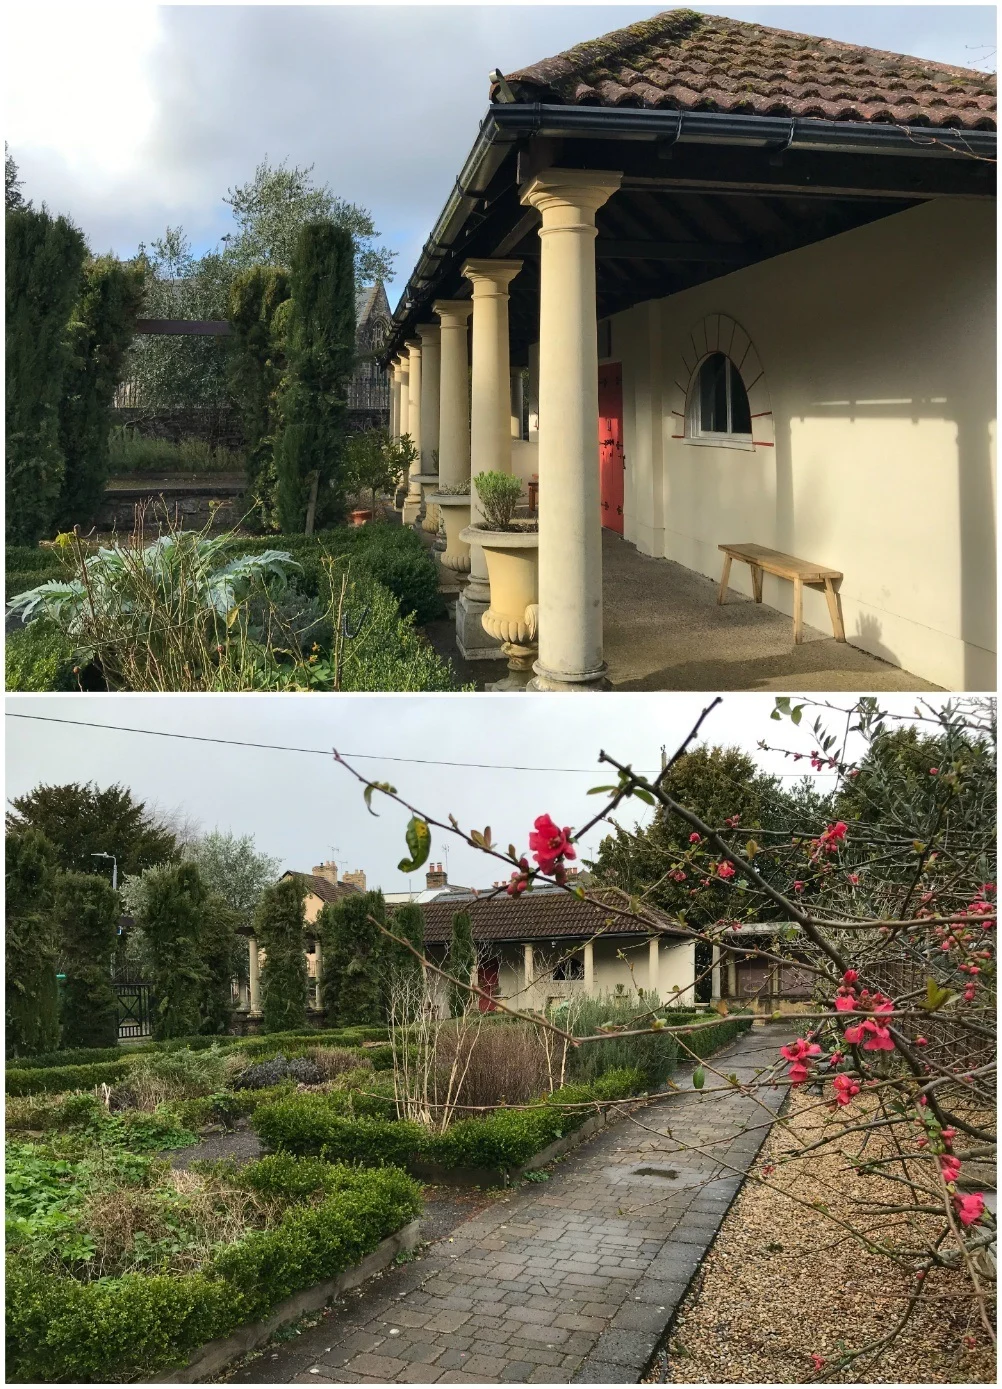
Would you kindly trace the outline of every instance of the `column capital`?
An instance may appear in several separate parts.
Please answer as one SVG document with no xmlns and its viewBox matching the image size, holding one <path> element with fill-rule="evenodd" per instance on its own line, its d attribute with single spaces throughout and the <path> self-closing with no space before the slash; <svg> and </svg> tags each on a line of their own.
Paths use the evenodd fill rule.
<svg viewBox="0 0 1002 1389">
<path fill-rule="evenodd" d="M 407 350 L 409 358 L 420 355 L 422 348 L 421 340 L 416 338 L 405 341 L 404 346 Z"/>
<path fill-rule="evenodd" d="M 580 214 L 584 214 L 589 222 L 593 222 L 595 213 L 620 187 L 623 175 L 616 171 L 576 170 L 560 168 L 550 168 L 533 177 L 520 191 L 520 202 L 533 207 L 545 215 L 558 209 L 579 214 L 577 221 L 581 222 Z"/>
<path fill-rule="evenodd" d="M 432 310 L 440 319 L 443 326 L 450 326 L 463 327 L 467 325 L 473 309 L 472 299 L 466 300 L 435 300 L 432 305 Z"/>
<path fill-rule="evenodd" d="M 462 266 L 461 274 L 473 283 L 474 295 L 481 294 L 487 289 L 493 289 L 495 293 L 506 293 L 508 286 L 521 270 L 523 264 L 521 260 L 484 258 L 467 260 Z"/>
<path fill-rule="evenodd" d="M 416 325 L 415 331 L 423 345 L 427 341 L 435 341 L 440 333 L 440 323 L 427 323 Z"/>
</svg>

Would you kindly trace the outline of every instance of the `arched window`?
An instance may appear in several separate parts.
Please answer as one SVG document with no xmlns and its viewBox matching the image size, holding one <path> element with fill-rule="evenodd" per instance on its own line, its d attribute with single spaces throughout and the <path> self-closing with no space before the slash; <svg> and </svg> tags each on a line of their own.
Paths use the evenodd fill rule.
<svg viewBox="0 0 1002 1389">
<path fill-rule="evenodd" d="M 689 431 L 691 439 L 730 440 L 752 443 L 751 415 L 747 392 L 739 372 L 731 359 L 722 352 L 716 351 L 709 354 L 700 365 L 690 392 Z"/>
</svg>

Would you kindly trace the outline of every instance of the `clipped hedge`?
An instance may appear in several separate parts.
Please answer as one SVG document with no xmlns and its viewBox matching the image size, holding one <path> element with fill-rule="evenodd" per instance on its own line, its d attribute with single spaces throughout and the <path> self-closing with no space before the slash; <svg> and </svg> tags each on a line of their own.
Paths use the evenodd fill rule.
<svg viewBox="0 0 1002 1389">
<path fill-rule="evenodd" d="M 23 692 L 66 692 L 78 689 L 78 681 L 74 670 L 77 664 L 72 643 L 48 622 L 40 620 L 25 627 L 8 632 L 5 639 L 5 686 L 7 690 Z M 33 586 L 29 583 L 20 585 L 18 592 Z"/>
<path fill-rule="evenodd" d="M 422 1149 L 426 1131 L 416 1123 L 345 1114 L 346 1095 L 335 1094 L 303 1093 L 257 1109 L 252 1123 L 260 1138 L 271 1147 L 282 1152 L 374 1166 L 392 1163 L 402 1165 Z"/>
<path fill-rule="evenodd" d="M 14 1096 L 25 1096 L 81 1089 L 90 1089 L 102 1083 L 110 1085 L 122 1080 L 127 1074 L 131 1065 L 131 1058 L 123 1058 L 119 1060 L 87 1065 L 63 1066 L 53 1066 L 45 1068 L 7 1068 L 5 1074 L 5 1089 L 7 1094 Z"/>
<path fill-rule="evenodd" d="M 87 1283 L 38 1271 L 20 1260 L 7 1261 L 7 1373 L 10 1380 L 95 1382 L 142 1378 L 182 1362 L 198 1347 L 264 1315 L 271 1307 L 293 1293 L 342 1274 L 420 1212 L 420 1187 L 399 1169 L 365 1170 L 338 1168 L 322 1173 L 319 1183 L 327 1194 L 319 1204 L 291 1206 L 274 1230 L 253 1233 L 219 1250 L 202 1271 L 178 1276 L 127 1275 Z M 285 1194 L 293 1195 L 294 1179 L 286 1162 Z M 317 1176 L 316 1166 L 309 1168 L 309 1182 Z M 253 1181 L 253 1164 L 246 1175 Z"/>
<path fill-rule="evenodd" d="M 687 1056 L 684 1046 L 702 1058 L 721 1048 L 738 1036 L 746 1032 L 751 1028 L 753 1019 L 748 1015 L 722 1019 L 718 1022 L 709 1026 L 698 1027 L 695 1031 L 682 1034 L 681 1041 L 685 1044 L 680 1050 L 680 1057 L 685 1060 Z"/>
</svg>

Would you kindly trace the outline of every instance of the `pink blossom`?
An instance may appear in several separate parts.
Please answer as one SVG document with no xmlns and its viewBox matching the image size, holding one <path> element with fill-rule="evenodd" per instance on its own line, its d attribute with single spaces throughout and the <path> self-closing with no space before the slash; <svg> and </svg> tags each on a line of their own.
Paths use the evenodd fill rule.
<svg viewBox="0 0 1002 1389">
<path fill-rule="evenodd" d="M 561 858 L 573 859 L 577 856 L 571 842 L 571 827 L 559 828 L 548 814 L 537 817 L 534 823 L 534 832 L 529 835 L 529 846 L 538 865 L 543 872 L 550 872 Z"/>
<path fill-rule="evenodd" d="M 697 832 L 693 831 L 689 837 L 689 842 L 694 844 L 701 842 L 701 835 Z"/>
<path fill-rule="evenodd" d="M 951 1154 L 945 1154 L 940 1157 L 940 1168 L 945 1182 L 951 1183 L 956 1181 L 961 1168 L 961 1163 L 959 1159 Z"/>
<path fill-rule="evenodd" d="M 856 1008 L 857 1004 L 855 997 L 851 994 L 842 994 L 840 993 L 835 995 L 834 1004 L 836 1011 L 852 1011 Z"/>
<path fill-rule="evenodd" d="M 809 1073 L 808 1068 L 799 1062 L 796 1062 L 790 1066 L 788 1074 L 789 1079 L 792 1085 L 799 1085 L 808 1079 Z"/>
<path fill-rule="evenodd" d="M 849 968 L 845 971 L 842 977 L 843 983 L 848 986 L 854 985 L 858 982 L 859 976 L 857 970 Z"/>
<path fill-rule="evenodd" d="M 727 861 L 722 861 L 717 868 L 717 874 L 720 878 L 727 879 L 734 876 L 735 870 L 734 865 Z"/>
<path fill-rule="evenodd" d="M 852 1098 L 860 1092 L 860 1085 L 845 1073 L 839 1073 L 834 1080 L 834 1090 L 837 1103 L 842 1106 L 849 1104 Z"/>
<path fill-rule="evenodd" d="M 822 1050 L 818 1044 L 809 1042 L 802 1038 L 797 1038 L 795 1042 L 780 1047 L 780 1054 L 790 1062 L 799 1063 L 807 1058 L 820 1055 Z"/>
<path fill-rule="evenodd" d="M 984 1197 L 982 1193 L 963 1195 L 958 1193 L 953 1196 L 953 1201 L 958 1218 L 962 1226 L 967 1227 L 979 1220 L 984 1210 Z"/>
<path fill-rule="evenodd" d="M 938 775 L 939 769 L 935 767 L 929 769 L 929 774 L 933 776 Z"/>
</svg>

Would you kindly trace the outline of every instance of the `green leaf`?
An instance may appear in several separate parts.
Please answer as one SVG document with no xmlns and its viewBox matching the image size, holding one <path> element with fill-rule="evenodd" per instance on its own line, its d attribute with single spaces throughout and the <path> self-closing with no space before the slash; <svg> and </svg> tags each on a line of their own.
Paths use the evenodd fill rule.
<svg viewBox="0 0 1002 1389">
<path fill-rule="evenodd" d="M 951 994 L 949 989 L 940 987 L 932 977 L 927 979 L 926 996 L 923 1006 L 926 1010 L 931 1012 L 936 1011 L 949 1001 Z"/>
<path fill-rule="evenodd" d="M 364 792 L 364 801 L 369 813 L 378 818 L 377 813 L 372 810 L 371 801 L 372 795 L 374 791 L 379 790 L 389 794 L 395 794 L 396 788 L 391 785 L 387 782 L 374 782 L 366 785 Z"/>
<path fill-rule="evenodd" d="M 649 792 L 640 788 L 634 788 L 630 794 L 648 804 L 652 805 L 656 804 L 655 797 Z"/>
<path fill-rule="evenodd" d="M 572 889 L 572 894 L 579 900 L 585 900 L 586 895 L 585 890 L 581 885 L 575 885 Z"/>
<path fill-rule="evenodd" d="M 699 1090 L 703 1088 L 705 1081 L 705 1072 L 702 1066 L 698 1066 L 692 1076 L 692 1082 L 694 1089 Z"/>
<path fill-rule="evenodd" d="M 420 868 L 426 861 L 430 852 L 431 838 L 429 827 L 425 821 L 413 816 L 408 823 L 406 834 L 406 843 L 411 855 L 410 859 L 402 859 L 398 865 L 398 870 L 404 873 L 411 873 Z"/>
<path fill-rule="evenodd" d="M 800 724 L 802 715 L 803 707 L 798 705 L 793 708 L 791 712 L 791 721 L 796 725 Z"/>
<path fill-rule="evenodd" d="M 614 793 L 619 790 L 619 786 L 615 785 L 604 785 L 589 789 L 586 794 L 593 795 L 591 794 Z"/>
</svg>

